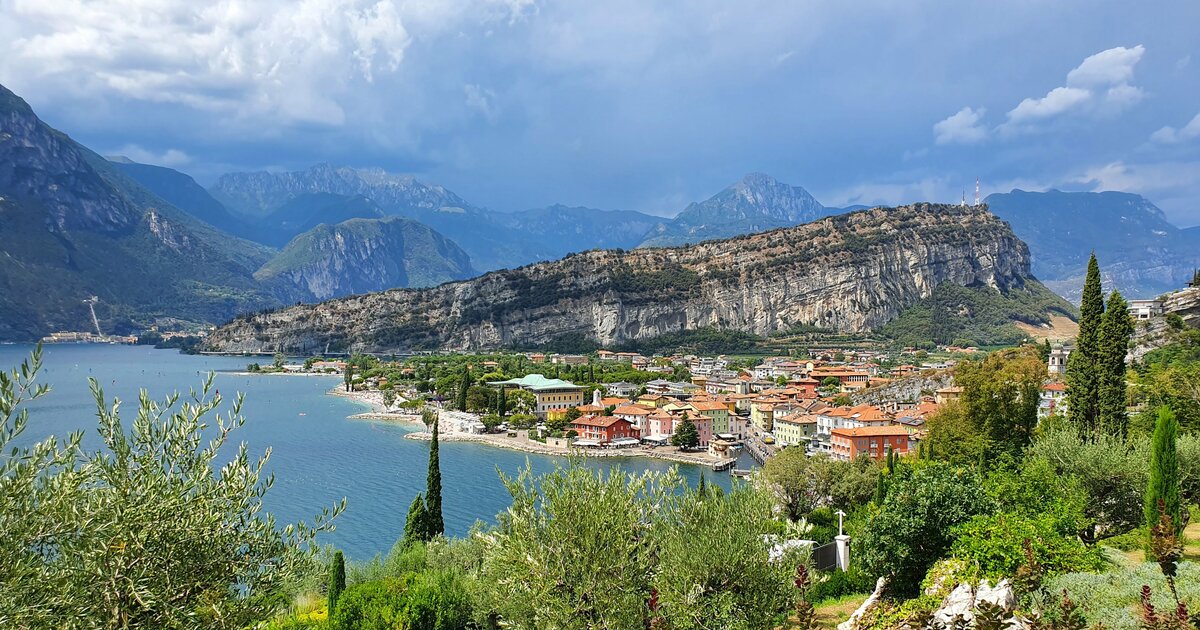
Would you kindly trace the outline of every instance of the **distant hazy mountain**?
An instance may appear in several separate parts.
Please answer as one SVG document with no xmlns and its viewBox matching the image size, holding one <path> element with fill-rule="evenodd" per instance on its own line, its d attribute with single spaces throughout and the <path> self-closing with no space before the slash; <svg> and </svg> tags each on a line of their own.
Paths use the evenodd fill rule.
<svg viewBox="0 0 1200 630">
<path fill-rule="evenodd" d="M 429 227 L 413 220 L 401 217 L 391 217 L 383 219 L 353 219 L 333 225 L 322 224 L 296 237 L 254 276 L 262 281 L 300 287 L 306 299 L 324 299 L 400 287 L 426 287 L 475 276 L 468 255 L 454 243 Z"/>
<path fill-rule="evenodd" d="M 272 246 L 281 247 L 288 244 L 293 238 L 322 224 L 331 225 L 358 218 L 367 219 L 378 219 L 387 216 L 375 202 L 360 195 L 349 196 L 326 193 L 310 193 L 297 196 L 255 223 L 255 240 Z"/>
<path fill-rule="evenodd" d="M 374 202 L 386 214 L 413 218 L 433 228 L 458 244 L 470 255 L 474 267 L 481 270 L 518 266 L 550 256 L 551 248 L 507 227 L 491 212 L 471 205 L 454 193 L 439 186 L 425 184 L 409 176 L 391 174 L 379 169 L 356 169 L 319 164 L 303 171 L 280 173 L 234 173 L 222 176 L 210 190 L 214 197 L 236 212 L 248 217 L 267 217 L 295 198 L 306 194 L 323 193 L 347 196 L 362 196 Z"/>
<path fill-rule="evenodd" d="M 1140 195 L 1117 192 L 1096 193 L 1051 191 L 1042 193 L 1014 190 L 1009 193 L 989 195 L 985 200 L 991 211 L 1011 224 L 1015 233 L 1030 246 L 1033 274 L 1059 294 L 1077 302 L 1081 292 L 1089 253 L 1095 251 L 1108 288 L 1118 288 L 1128 297 L 1141 298 L 1152 297 L 1182 287 L 1200 264 L 1200 229 L 1181 230 L 1168 222 L 1160 209 Z"/>
<path fill-rule="evenodd" d="M 507 227 L 539 240 L 544 244 L 550 256 L 557 257 L 570 253 L 600 248 L 632 248 L 641 243 L 646 234 L 660 222 L 663 218 L 633 211 L 611 211 L 582 207 L 573 207 L 557 204 L 552 206 L 511 213 L 495 213 L 496 220 Z"/>
<path fill-rule="evenodd" d="M 208 224 L 228 233 L 260 242 L 254 236 L 254 231 L 247 221 L 232 214 L 190 176 L 174 169 L 158 166 L 138 163 L 121 156 L 108 158 L 113 165 L 143 187 L 169 203 Z"/>
<path fill-rule="evenodd" d="M 23 100 L 0 85 L 0 236 L 0 339 L 28 340 L 58 329 L 88 330 L 93 327 L 85 299 L 97 295 L 96 309 L 104 333 L 126 332 L 162 318 L 218 322 L 235 314 L 282 303 L 253 279 L 253 273 L 272 255 L 269 249 L 228 235 L 178 209 L 135 182 L 116 166 L 43 123 Z"/>
<path fill-rule="evenodd" d="M 832 214 L 803 188 L 782 183 L 765 174 L 753 173 L 705 201 L 691 204 L 672 220 L 660 224 L 642 241 L 642 246 L 670 246 L 713 239 L 718 239 L 805 223 Z"/>
</svg>

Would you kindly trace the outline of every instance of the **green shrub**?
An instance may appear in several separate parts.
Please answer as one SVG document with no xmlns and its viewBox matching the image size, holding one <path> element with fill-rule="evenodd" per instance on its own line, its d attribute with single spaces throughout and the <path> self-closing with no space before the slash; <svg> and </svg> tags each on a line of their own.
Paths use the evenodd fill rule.
<svg viewBox="0 0 1200 630">
<path fill-rule="evenodd" d="M 391 630 L 404 627 L 407 581 L 393 578 L 357 584 L 349 587 L 339 598 L 337 609 L 329 619 L 332 630 Z"/>
<path fill-rule="evenodd" d="M 929 568 L 947 552 L 954 540 L 953 528 L 993 509 L 993 503 L 984 493 L 975 474 L 971 470 L 935 462 L 915 470 L 905 467 L 898 470 L 883 506 L 865 524 L 857 546 L 864 569 L 875 574 L 891 576 L 890 585 L 898 594 L 911 595 L 916 593 Z"/>
<path fill-rule="evenodd" d="M 951 548 L 951 557 L 968 562 L 978 571 L 977 578 L 986 578 L 993 581 L 1014 576 L 1021 565 L 1026 563 L 1025 540 L 1029 541 L 1034 558 L 1047 575 L 1103 569 L 1105 562 L 1099 549 L 1085 546 L 1073 532 L 1063 532 L 1057 519 L 1049 514 L 1000 512 L 995 514 L 977 516 L 954 529 L 955 540 Z"/>
<path fill-rule="evenodd" d="M 1107 630 L 1136 630 L 1140 627 L 1135 608 L 1140 601 L 1142 584 L 1151 587 L 1152 602 L 1158 611 L 1168 611 L 1174 609 L 1174 603 L 1160 568 L 1154 563 L 1144 563 L 1135 567 L 1111 570 L 1104 573 L 1070 573 L 1048 579 L 1041 590 L 1030 598 L 1030 607 L 1049 612 L 1055 611 L 1064 589 L 1078 605 L 1089 625 L 1099 623 Z M 1180 565 L 1176 583 L 1181 601 L 1187 602 L 1193 611 L 1200 605 L 1200 563 L 1184 562 Z"/>
<path fill-rule="evenodd" d="M 848 571 L 834 571 L 823 574 L 808 591 L 809 600 L 814 603 L 826 601 L 853 594 L 864 594 L 872 592 L 875 586 L 876 579 L 854 564 Z"/>
</svg>

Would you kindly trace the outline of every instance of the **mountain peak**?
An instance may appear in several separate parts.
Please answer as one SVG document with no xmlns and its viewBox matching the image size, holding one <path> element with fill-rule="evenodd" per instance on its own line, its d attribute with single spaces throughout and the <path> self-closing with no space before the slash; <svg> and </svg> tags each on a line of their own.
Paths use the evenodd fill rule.
<svg viewBox="0 0 1200 630">
<path fill-rule="evenodd" d="M 760 172 L 752 172 L 745 175 L 731 187 L 771 187 L 778 186 L 782 184 L 779 180 L 768 174 Z"/>
</svg>

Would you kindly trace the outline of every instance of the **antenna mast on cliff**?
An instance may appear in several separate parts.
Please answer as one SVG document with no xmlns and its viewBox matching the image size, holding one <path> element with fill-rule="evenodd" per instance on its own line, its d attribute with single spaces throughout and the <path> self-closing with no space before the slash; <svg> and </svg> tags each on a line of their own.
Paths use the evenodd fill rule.
<svg viewBox="0 0 1200 630">
<path fill-rule="evenodd" d="M 980 192 L 980 180 L 978 176 L 975 184 L 975 188 L 974 205 L 977 207 L 981 205 Z"/>
<path fill-rule="evenodd" d="M 966 207 L 965 188 L 962 192 L 961 204 L 959 204 L 963 207 Z"/>
</svg>

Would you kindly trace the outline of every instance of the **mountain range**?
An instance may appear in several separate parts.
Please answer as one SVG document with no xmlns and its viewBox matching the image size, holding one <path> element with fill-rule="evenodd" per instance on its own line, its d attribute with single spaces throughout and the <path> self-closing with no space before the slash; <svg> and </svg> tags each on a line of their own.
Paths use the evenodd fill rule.
<svg viewBox="0 0 1200 630">
<path fill-rule="evenodd" d="M 1033 255 L 1032 272 L 1053 290 L 1075 302 L 1079 300 L 1090 252 L 1095 251 L 1107 288 L 1121 290 L 1127 297 L 1149 298 L 1176 290 L 1192 279 L 1194 271 L 1200 267 L 1200 228 L 1180 229 L 1169 222 L 1159 208 L 1141 196 L 1122 192 L 1028 192 L 1017 189 L 1009 193 L 989 195 L 985 200 L 993 213 L 1009 222 L 1018 236 L 1028 244 Z"/>
<path fill-rule="evenodd" d="M 307 353 L 320 350 L 383 352 L 428 348 L 483 349 L 538 346 L 572 335 L 607 347 L 706 328 L 767 335 L 809 325 L 849 334 L 874 332 L 950 285 L 967 291 L 938 301 L 940 308 L 929 315 L 950 339 L 972 315 L 979 295 L 991 296 L 986 305 L 1004 319 L 1003 324 L 1047 325 L 1054 314 L 1071 315 L 1073 307 L 1043 288 L 1029 272 L 1029 251 L 1008 226 L 982 207 L 918 204 L 897 208 L 878 208 L 829 217 L 799 226 L 673 248 L 641 248 L 633 250 L 594 250 L 512 270 L 502 270 L 428 289 L 401 289 L 343 298 L 240 317 L 208 336 L 208 347 L 222 351 L 277 351 Z"/>
<path fill-rule="evenodd" d="M 425 287 L 592 250 L 647 248 L 688 244 L 793 226 L 860 209 L 824 206 L 805 190 L 759 173 L 749 174 L 708 199 L 690 204 L 671 219 L 641 213 L 555 205 L 516 212 L 500 212 L 470 203 L 449 189 L 378 169 L 358 169 L 319 164 L 300 171 L 229 173 L 206 189 L 185 173 L 116 156 L 105 159 L 42 122 L 23 100 L 0 85 L 0 290 L 0 340 L 35 338 L 54 329 L 90 329 L 92 320 L 84 300 L 98 296 L 97 313 L 104 332 L 123 332 L 158 325 L 171 327 L 218 323 L 239 313 L 390 288 Z M 1134 297 L 1148 297 L 1180 286 L 1200 263 L 1200 228 L 1178 229 L 1149 200 L 1125 193 L 1014 192 L 987 197 L 988 206 L 1031 246 L 1031 272 L 1060 294 L 1076 300 L 1088 253 L 1096 250 L 1108 285 Z"/>
</svg>

